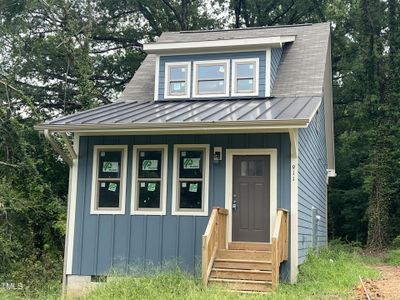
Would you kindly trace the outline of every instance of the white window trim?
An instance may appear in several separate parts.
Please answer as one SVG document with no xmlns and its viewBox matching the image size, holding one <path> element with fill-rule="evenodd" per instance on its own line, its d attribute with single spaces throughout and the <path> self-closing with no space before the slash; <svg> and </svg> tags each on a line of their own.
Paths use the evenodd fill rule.
<svg viewBox="0 0 400 300">
<path fill-rule="evenodd" d="M 167 190 L 168 168 L 168 145 L 134 145 L 133 148 L 132 179 L 131 186 L 132 184 L 131 205 L 131 215 L 166 215 Z M 141 209 L 138 208 L 138 189 L 137 185 L 138 177 L 138 166 L 139 160 L 138 153 L 141 149 L 142 151 L 151 150 L 162 150 L 162 159 L 161 174 L 160 205 L 160 209 L 143 208 Z"/>
<path fill-rule="evenodd" d="M 232 62 L 232 82 L 231 84 L 232 88 L 231 95 L 234 96 L 258 96 L 259 92 L 259 58 L 247 58 L 245 59 L 233 59 Z M 253 73 L 254 77 L 253 80 L 254 91 L 252 92 L 236 92 L 236 84 L 237 80 L 236 75 L 236 65 L 241 63 L 255 63 L 255 69 Z"/>
<path fill-rule="evenodd" d="M 210 154 L 210 144 L 175 144 L 174 147 L 173 170 L 173 178 L 172 201 L 172 208 L 171 215 L 196 216 L 208 216 L 209 204 L 209 176 Z M 204 169 L 202 203 L 202 209 L 179 209 L 178 196 L 179 188 L 178 184 L 179 164 L 180 159 L 179 156 L 179 150 L 183 149 L 192 150 L 204 150 L 205 154 L 204 159 Z"/>
<path fill-rule="evenodd" d="M 222 97 L 227 97 L 229 96 L 230 86 L 230 61 L 231 60 L 228 59 L 224 60 L 214 60 L 194 61 L 193 64 L 193 75 L 192 94 L 194 98 L 201 98 Z M 224 93 L 206 94 L 200 94 L 197 92 L 198 70 L 198 66 L 203 65 L 214 65 L 217 64 L 225 64 L 226 66 L 226 70 L 224 79 L 225 85 L 225 91 Z"/>
<path fill-rule="evenodd" d="M 126 191 L 127 169 L 128 149 L 127 145 L 95 145 L 93 151 L 92 181 L 91 196 L 91 214 L 111 214 L 116 215 L 121 214 L 125 214 Z M 109 150 L 123 150 L 122 157 L 120 184 L 120 207 L 117 209 L 100 209 L 96 208 L 97 199 L 96 199 L 98 179 L 98 153 L 100 149 Z"/>
<path fill-rule="evenodd" d="M 191 83 L 191 63 L 190 61 L 186 61 L 184 62 L 167 62 L 165 63 L 164 90 L 164 99 L 175 99 L 188 98 L 190 97 Z M 186 93 L 181 95 L 171 95 L 170 92 L 170 73 L 169 69 L 172 67 L 176 67 L 178 66 L 183 66 L 187 69 L 186 74 L 185 82 L 186 86 Z"/>
</svg>

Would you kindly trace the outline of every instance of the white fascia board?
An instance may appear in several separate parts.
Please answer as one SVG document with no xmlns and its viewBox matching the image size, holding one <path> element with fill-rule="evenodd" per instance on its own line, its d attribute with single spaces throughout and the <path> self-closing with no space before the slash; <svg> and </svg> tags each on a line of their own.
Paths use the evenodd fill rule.
<svg viewBox="0 0 400 300">
<path fill-rule="evenodd" d="M 191 42 L 185 42 L 163 43 L 164 42 L 144 44 L 142 49 L 149 54 L 160 54 L 181 53 L 192 52 L 190 53 L 200 52 L 198 53 L 219 50 L 228 50 L 235 49 L 233 50 L 255 49 L 264 49 L 270 47 L 282 47 L 283 43 L 294 42 L 296 37 L 293 35 L 288 36 L 281 36 L 257 38 L 230 39 L 228 40 L 201 41 Z"/>
</svg>

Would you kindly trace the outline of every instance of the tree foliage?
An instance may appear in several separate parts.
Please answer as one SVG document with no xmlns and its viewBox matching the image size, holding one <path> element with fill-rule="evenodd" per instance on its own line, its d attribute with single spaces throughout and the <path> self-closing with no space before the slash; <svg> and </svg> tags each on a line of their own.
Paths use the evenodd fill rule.
<svg viewBox="0 0 400 300">
<path fill-rule="evenodd" d="M 298 0 L 211 0 L 207 1 L 169 0 L 74 0 L 0 0 L 0 278 L 17 277 L 29 281 L 27 273 L 44 274 L 43 278 L 53 277 L 61 271 L 67 191 L 68 168 L 37 133 L 33 129 L 33 125 L 53 117 L 108 103 L 115 99 L 136 71 L 145 56 L 142 50 L 143 43 L 156 40 L 163 31 L 257 26 L 332 21 L 336 160 L 338 177 L 331 181 L 329 204 L 330 237 L 359 241 L 375 248 L 384 247 L 391 239 L 400 234 L 399 129 L 400 69 L 400 4 L 398 0 Z"/>
</svg>

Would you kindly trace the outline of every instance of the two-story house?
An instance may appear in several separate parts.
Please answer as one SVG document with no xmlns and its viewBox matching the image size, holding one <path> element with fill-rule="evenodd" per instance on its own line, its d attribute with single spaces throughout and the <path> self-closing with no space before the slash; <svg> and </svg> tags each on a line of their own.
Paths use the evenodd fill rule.
<svg viewBox="0 0 400 300">
<path fill-rule="evenodd" d="M 335 175 L 333 128 L 330 23 L 286 26 L 225 30 L 164 32 L 157 42 L 143 45 L 147 56 L 119 99 L 114 103 L 53 120 L 37 126 L 59 153 L 71 166 L 65 258 L 65 281 L 69 289 L 83 286 L 113 271 L 127 272 L 140 266 L 161 266 L 175 260 L 188 272 L 201 271 L 204 284 L 219 283 L 244 291 L 265 291 L 277 285 L 280 279 L 295 283 L 299 265 L 304 261 L 309 248 L 327 245 L 327 178 Z M 61 136 L 65 144 L 61 146 L 53 135 Z"/>
</svg>

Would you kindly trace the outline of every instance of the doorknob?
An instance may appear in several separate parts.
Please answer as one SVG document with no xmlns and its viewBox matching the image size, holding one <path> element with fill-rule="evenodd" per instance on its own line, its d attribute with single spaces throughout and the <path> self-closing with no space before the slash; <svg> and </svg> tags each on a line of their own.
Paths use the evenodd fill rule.
<svg viewBox="0 0 400 300">
<path fill-rule="evenodd" d="M 235 211 L 237 208 L 237 201 L 235 200 L 233 200 L 232 205 L 232 209 Z"/>
</svg>

